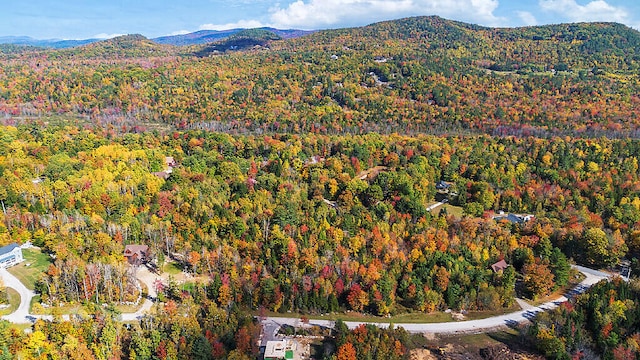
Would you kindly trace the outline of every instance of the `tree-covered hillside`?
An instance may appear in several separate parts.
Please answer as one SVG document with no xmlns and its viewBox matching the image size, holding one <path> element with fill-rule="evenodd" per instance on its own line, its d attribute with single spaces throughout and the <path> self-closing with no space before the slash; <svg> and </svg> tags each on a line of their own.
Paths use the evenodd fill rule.
<svg viewBox="0 0 640 360">
<path fill-rule="evenodd" d="M 154 44 L 144 39 L 125 37 L 70 50 L 12 53 L 1 56 L 0 91 L 0 111 L 10 115 L 41 115 L 47 113 L 75 113 L 109 121 L 140 120 L 170 123 L 184 128 L 196 126 L 229 131 L 352 133 L 404 131 L 438 133 L 464 131 L 504 134 L 547 134 L 636 136 L 639 122 L 638 32 L 622 25 L 601 23 L 561 25 L 512 29 L 490 29 L 429 16 L 375 24 L 361 28 L 321 31 L 298 39 L 280 40 L 264 31 L 256 36 L 243 37 L 242 44 L 250 44 L 248 50 L 198 58 L 217 47 L 178 48 Z M 238 45 L 220 43 L 220 49 L 236 49 Z"/>
</svg>

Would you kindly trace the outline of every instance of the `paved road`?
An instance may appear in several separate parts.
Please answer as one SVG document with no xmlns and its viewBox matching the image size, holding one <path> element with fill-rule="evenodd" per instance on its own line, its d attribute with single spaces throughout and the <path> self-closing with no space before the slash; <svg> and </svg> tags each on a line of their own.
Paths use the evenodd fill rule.
<svg viewBox="0 0 640 360">
<path fill-rule="evenodd" d="M 446 199 L 440 202 L 437 202 L 431 205 L 426 208 L 426 211 L 430 212 L 438 207 L 443 205 L 449 201 Z"/>
<path fill-rule="evenodd" d="M 125 313 L 121 314 L 121 321 L 134 321 L 139 319 L 150 311 L 153 305 L 152 299 L 154 299 L 158 296 L 155 288 L 154 283 L 159 277 L 148 270 L 145 266 L 140 266 L 137 270 L 136 276 L 138 280 L 145 284 L 148 290 L 148 296 L 144 300 L 142 305 L 140 309 L 133 313 Z"/>
<path fill-rule="evenodd" d="M 416 333 L 477 333 L 484 332 L 527 321 L 531 319 L 539 312 L 552 309 L 556 307 L 563 302 L 568 300 L 566 296 L 561 296 L 560 298 L 550 301 L 538 306 L 508 314 L 477 320 L 455 322 L 437 323 L 420 323 L 416 324 L 406 323 L 395 323 L 394 326 L 398 327 L 402 327 L 409 332 Z M 585 291 L 590 287 L 601 280 L 610 278 L 610 274 L 578 266 L 573 266 L 587 276 L 584 280 L 568 293 L 567 296 L 574 296 Z M 263 324 L 293 325 L 299 325 L 299 318 L 290 318 L 268 317 L 263 322 Z M 371 324 L 382 328 L 386 328 L 390 325 L 386 323 L 364 322 L 344 322 L 351 330 L 362 324 Z M 333 327 L 335 322 L 326 320 L 310 320 L 308 325 L 318 325 L 326 327 Z"/>
<path fill-rule="evenodd" d="M 32 323 L 37 319 L 44 319 L 51 320 L 54 318 L 49 315 L 37 315 L 29 313 L 30 303 L 35 294 L 34 292 L 28 289 L 14 276 L 5 269 L 0 267 L 0 277 L 6 286 L 14 289 L 20 294 L 20 304 L 17 310 L 10 314 L 1 317 L 13 323 Z M 134 321 L 148 313 L 154 303 L 148 298 L 146 298 L 141 308 L 137 311 L 133 313 L 126 313 L 122 314 L 122 321 Z M 149 288 L 149 296 L 153 298 L 157 297 L 153 283 L 155 280 L 155 275 L 151 274 L 146 268 L 140 268 L 138 275 L 138 279 L 144 283 Z M 70 316 L 64 315 L 62 320 L 68 320 Z"/>
<path fill-rule="evenodd" d="M 28 289 L 13 275 L 3 268 L 0 268 L 0 277 L 4 283 L 5 286 L 15 289 L 20 295 L 20 304 L 17 310 L 10 314 L 2 316 L 2 319 L 4 319 L 14 323 L 31 323 L 34 316 L 29 314 L 30 303 L 35 294 L 34 292 Z"/>
<path fill-rule="evenodd" d="M 529 320 L 538 312 L 553 308 L 568 299 L 564 296 L 533 308 L 499 316 L 478 320 L 455 322 L 410 324 L 404 323 L 394 324 L 405 329 L 410 332 L 421 333 L 427 332 L 436 333 L 481 332 Z M 39 318 L 51 319 L 50 316 L 35 315 L 29 314 L 29 307 L 31 300 L 35 294 L 24 286 L 17 278 L 4 269 L 0 268 L 0 276 L 6 286 L 13 288 L 20 294 L 21 300 L 19 308 L 11 314 L 1 317 L 13 323 L 30 323 Z M 603 279 L 609 278 L 610 274 L 578 266 L 572 266 L 584 274 L 586 278 L 566 295 L 572 296 L 586 291 L 589 287 Z M 280 326 L 286 324 L 293 326 L 300 326 L 300 318 L 289 318 L 269 317 L 263 320 L 263 324 L 268 325 L 269 334 L 275 334 Z M 157 276 L 151 273 L 145 268 L 140 268 L 137 276 L 148 288 L 150 299 L 157 296 L 154 285 Z M 154 303 L 147 297 L 140 309 L 133 313 L 122 314 L 122 321 L 135 321 L 148 312 Z M 309 325 L 318 325 L 326 327 L 333 327 L 335 322 L 326 320 L 309 320 Z M 358 327 L 363 322 L 344 322 L 351 329 Z M 388 327 L 389 323 L 368 323 L 384 328 Z"/>
</svg>

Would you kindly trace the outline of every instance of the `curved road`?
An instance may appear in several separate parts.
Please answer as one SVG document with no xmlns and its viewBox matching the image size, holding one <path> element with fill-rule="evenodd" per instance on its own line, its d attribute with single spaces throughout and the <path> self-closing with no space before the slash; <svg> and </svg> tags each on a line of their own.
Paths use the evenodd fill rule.
<svg viewBox="0 0 640 360">
<path fill-rule="evenodd" d="M 35 293 L 27 288 L 13 275 L 3 268 L 0 268 L 0 277 L 6 286 L 14 289 L 20 294 L 20 304 L 17 310 L 10 314 L 2 316 L 2 319 L 15 323 L 21 324 L 32 323 L 37 319 L 42 319 L 51 320 L 54 318 L 50 315 L 38 315 L 29 313 L 30 304 Z M 155 275 L 151 274 L 145 267 L 138 270 L 138 279 L 146 285 L 149 293 L 149 297 L 154 298 L 157 296 L 153 283 L 155 280 Z M 151 309 L 153 302 L 147 297 L 139 310 L 133 313 L 125 313 L 121 314 L 121 321 L 134 321 L 139 319 Z M 68 320 L 69 316 L 63 314 L 63 320 Z"/>
<path fill-rule="evenodd" d="M 20 304 L 17 310 L 10 314 L 2 316 L 2 319 L 4 319 L 14 323 L 31 323 L 34 317 L 33 315 L 29 314 L 30 303 L 35 294 L 34 292 L 26 288 L 23 283 L 18 280 L 15 276 L 10 273 L 4 268 L 0 268 L 0 277 L 4 283 L 5 286 L 15 289 L 20 295 Z"/>
<path fill-rule="evenodd" d="M 478 320 L 440 323 L 394 323 L 394 327 L 402 327 L 409 332 L 416 333 L 475 333 L 484 332 L 506 326 L 524 322 L 531 319 L 539 312 L 555 308 L 560 304 L 568 300 L 567 296 L 562 296 L 559 298 L 542 304 L 536 307 L 507 314 Z M 572 266 L 584 274 L 587 277 L 566 295 L 571 296 L 580 294 L 599 281 L 610 278 L 610 274 L 578 266 Z M 300 318 L 295 318 L 266 317 L 263 321 L 263 325 L 276 326 L 286 325 L 295 326 L 301 326 Z M 383 328 L 387 328 L 390 323 L 362 322 L 354 322 L 346 321 L 345 323 L 351 330 L 362 324 L 371 324 Z M 309 320 L 308 325 L 317 325 L 325 327 L 333 327 L 335 322 L 327 320 Z"/>
<path fill-rule="evenodd" d="M 153 274 L 148 270 L 146 266 L 140 266 L 137 270 L 136 275 L 137 279 L 141 282 L 145 284 L 147 288 L 148 294 L 147 298 L 145 298 L 143 303 L 140 309 L 133 313 L 121 313 L 121 321 L 134 321 L 139 319 L 150 311 L 153 305 L 152 299 L 154 299 L 158 296 L 154 284 L 155 280 L 159 278 L 159 277 Z"/>
<path fill-rule="evenodd" d="M 536 313 L 556 307 L 562 302 L 567 301 L 567 297 L 563 296 L 557 299 L 529 309 L 503 315 L 478 320 L 440 323 L 396 323 L 395 326 L 402 327 L 409 332 L 420 333 L 447 333 L 470 332 L 481 332 L 525 321 L 531 319 Z M 19 308 L 15 312 L 1 317 L 14 323 L 31 323 L 38 318 L 52 318 L 47 316 L 29 314 L 29 307 L 31 300 L 35 294 L 24 286 L 19 280 L 5 269 L 0 268 L 0 277 L 6 286 L 13 288 L 20 294 L 21 300 Z M 137 275 L 138 279 L 146 285 L 150 296 L 145 299 L 142 307 L 136 312 L 122 314 L 122 321 L 135 321 L 148 312 L 153 304 L 151 300 L 157 296 L 154 285 L 155 280 L 160 278 L 141 267 Z M 579 266 L 572 266 L 587 276 L 584 280 L 568 293 L 569 297 L 583 292 L 593 285 L 601 280 L 610 278 L 610 274 Z M 282 325 L 301 326 L 300 318 L 272 317 L 263 319 L 263 326 L 278 327 Z M 362 324 L 371 324 L 384 328 L 388 327 L 390 323 L 360 322 L 344 322 L 351 330 Z M 326 327 L 334 327 L 334 321 L 324 320 L 309 320 L 308 325 L 318 325 Z"/>
</svg>

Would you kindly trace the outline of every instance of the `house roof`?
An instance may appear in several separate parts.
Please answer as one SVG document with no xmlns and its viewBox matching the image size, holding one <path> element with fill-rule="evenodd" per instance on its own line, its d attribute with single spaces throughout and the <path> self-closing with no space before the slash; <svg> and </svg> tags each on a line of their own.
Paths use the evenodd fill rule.
<svg viewBox="0 0 640 360">
<path fill-rule="evenodd" d="M 267 341 L 264 356 L 265 359 L 293 359 L 293 342 L 290 340 L 281 340 L 277 341 Z"/>
<path fill-rule="evenodd" d="M 491 266 L 491 267 L 495 273 L 496 272 L 506 269 L 509 266 L 504 259 L 502 260 L 501 260 L 492 265 Z"/>
<path fill-rule="evenodd" d="M 441 190 L 445 190 L 449 189 L 452 185 L 452 183 L 446 182 L 443 180 L 441 180 L 435 185 L 436 189 Z"/>
<path fill-rule="evenodd" d="M 501 214 L 493 217 L 493 219 L 497 221 L 506 220 L 512 223 L 523 223 L 527 221 L 531 218 L 531 215 L 519 215 L 510 213 L 508 214 Z"/>
<path fill-rule="evenodd" d="M 125 246 L 124 255 L 125 257 L 133 256 L 135 255 L 139 257 L 144 256 L 147 252 L 149 247 L 147 245 L 131 244 Z"/>
<path fill-rule="evenodd" d="M 0 255 L 3 255 L 11 252 L 16 248 L 20 246 L 16 243 L 11 243 L 13 244 L 10 244 L 0 248 Z"/>
<path fill-rule="evenodd" d="M 169 178 L 170 174 L 165 171 L 161 171 L 163 172 L 154 172 L 153 175 L 155 175 L 157 177 L 161 178 L 165 180 Z"/>
</svg>

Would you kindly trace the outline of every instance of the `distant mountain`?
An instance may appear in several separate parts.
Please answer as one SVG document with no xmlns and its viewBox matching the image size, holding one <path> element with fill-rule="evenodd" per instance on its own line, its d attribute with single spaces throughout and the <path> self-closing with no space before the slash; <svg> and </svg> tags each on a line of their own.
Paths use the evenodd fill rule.
<svg viewBox="0 0 640 360">
<path fill-rule="evenodd" d="M 92 58 L 119 57 L 129 58 L 132 57 L 151 57 L 173 55 L 177 54 L 178 48 L 174 46 L 159 44 L 139 34 L 132 34 L 115 37 L 110 39 L 99 41 L 70 49 L 59 50 L 59 54 L 71 54 L 76 57 Z"/>
<path fill-rule="evenodd" d="M 152 39 L 152 41 L 163 44 L 182 46 L 187 45 L 197 45 L 206 44 L 225 39 L 240 32 L 248 30 L 249 29 L 238 28 L 220 31 L 212 30 L 204 30 L 182 35 L 166 36 Z M 264 30 L 275 34 L 283 39 L 295 38 L 307 35 L 314 31 L 294 30 L 296 29 L 282 30 L 273 28 L 265 27 L 252 30 Z"/>
<path fill-rule="evenodd" d="M 204 30 L 186 34 L 180 35 L 158 37 L 150 40 L 156 43 L 166 45 L 186 46 L 187 45 L 199 45 L 206 44 L 225 39 L 237 33 L 248 29 L 241 28 L 218 31 L 212 30 Z M 72 48 L 105 40 L 96 38 L 77 40 L 49 39 L 36 39 L 26 36 L 0 36 L 0 44 L 7 44 L 57 49 Z M 303 36 L 314 32 L 294 29 L 284 30 L 272 28 L 260 28 L 260 30 L 266 30 L 275 34 L 284 39 L 294 38 Z"/>
<path fill-rule="evenodd" d="M 181 46 L 188 45 L 195 45 L 206 44 L 226 38 L 242 30 L 243 29 L 230 29 L 221 31 L 211 30 L 204 30 L 186 34 L 160 37 L 152 39 L 155 43 Z"/>
<path fill-rule="evenodd" d="M 258 48 L 268 46 L 269 43 L 273 41 L 284 40 L 281 36 L 277 34 L 273 31 L 265 28 L 258 28 L 256 29 L 241 30 L 225 38 L 204 46 L 201 50 L 196 52 L 196 56 L 206 56 L 210 54 L 231 51 L 240 51 L 258 47 Z"/>
<path fill-rule="evenodd" d="M 57 39 L 36 39 L 26 36 L 8 36 L 4 37 L 0 37 L 0 44 L 9 44 L 18 45 L 60 49 L 80 46 L 95 42 L 100 41 L 100 39 L 67 40 Z"/>
</svg>

